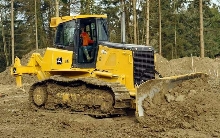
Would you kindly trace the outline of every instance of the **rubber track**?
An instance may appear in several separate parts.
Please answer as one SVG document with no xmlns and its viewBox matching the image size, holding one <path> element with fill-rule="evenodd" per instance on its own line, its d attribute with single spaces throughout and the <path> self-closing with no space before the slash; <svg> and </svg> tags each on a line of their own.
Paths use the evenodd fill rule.
<svg viewBox="0 0 220 138">
<path fill-rule="evenodd" d="M 56 89 L 58 87 L 72 87 L 85 84 L 85 85 L 89 85 L 94 87 L 102 91 L 105 93 L 107 92 L 111 94 L 113 98 L 113 110 L 107 113 L 105 113 L 98 111 L 94 111 L 97 109 L 93 109 L 95 110 L 91 112 L 79 112 L 79 113 L 94 116 L 92 117 L 103 118 L 113 116 L 126 115 L 126 114 L 125 110 L 130 107 L 131 107 L 131 100 L 129 92 L 124 85 L 122 85 L 119 83 L 117 83 L 105 82 L 96 78 L 85 78 L 71 79 L 58 76 L 54 76 L 49 79 L 42 81 L 36 83 L 32 85 L 29 91 L 29 99 L 31 107 L 31 108 L 36 110 L 43 109 L 47 109 L 46 107 L 42 106 L 40 107 L 35 104 L 32 97 L 34 89 L 38 87 L 43 87 L 47 88 L 47 85 L 50 84 L 56 85 Z M 49 92 L 48 95 L 51 95 L 48 97 L 56 97 L 55 94 L 57 93 L 53 93 Z M 62 108 L 57 108 L 57 106 L 55 110 L 59 110 Z M 47 99 L 50 100 L 52 99 Z"/>
</svg>

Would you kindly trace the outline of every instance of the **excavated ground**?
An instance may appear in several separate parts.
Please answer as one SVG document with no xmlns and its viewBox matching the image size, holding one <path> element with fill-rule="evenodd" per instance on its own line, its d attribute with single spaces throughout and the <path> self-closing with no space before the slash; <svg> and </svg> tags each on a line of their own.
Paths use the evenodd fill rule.
<svg viewBox="0 0 220 138">
<path fill-rule="evenodd" d="M 28 90 L 31 84 L 36 81 L 35 77 L 23 76 L 24 88 L 16 88 L 14 79 L 10 75 L 9 68 L 0 74 L 0 115 L 0 137 L 72 137 L 76 138 L 89 137 L 93 138 L 98 137 L 104 138 L 107 137 L 115 137 L 119 138 L 126 137 L 138 138 L 143 137 L 165 137 L 169 138 L 176 137 L 196 137 L 200 138 L 215 137 L 220 137 L 220 99 L 219 84 L 220 80 L 218 75 L 220 62 L 220 59 L 214 59 L 193 57 L 186 57 L 169 61 L 158 55 L 156 64 L 157 70 L 164 76 L 168 76 L 189 73 L 197 71 L 206 73 L 210 76 L 205 84 L 201 79 L 192 80 L 184 82 L 182 85 L 179 85 L 167 93 L 160 99 L 160 103 L 149 111 L 145 124 L 138 123 L 136 119 L 133 110 L 129 112 L 128 116 L 100 119 L 95 119 L 87 115 L 75 114 L 64 111 L 41 111 L 35 112 L 28 107 Z M 22 58 L 22 63 L 26 63 L 30 53 Z"/>
</svg>

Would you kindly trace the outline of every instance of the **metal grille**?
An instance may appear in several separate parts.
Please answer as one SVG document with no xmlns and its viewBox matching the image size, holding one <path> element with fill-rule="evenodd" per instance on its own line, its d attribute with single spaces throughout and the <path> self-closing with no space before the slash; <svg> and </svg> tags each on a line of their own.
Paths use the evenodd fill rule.
<svg viewBox="0 0 220 138">
<path fill-rule="evenodd" d="M 155 71 L 154 62 L 154 51 L 133 51 L 134 70 L 134 85 L 139 85 L 144 82 L 148 80 L 153 79 L 155 78 L 155 74 L 154 69 Z"/>
</svg>

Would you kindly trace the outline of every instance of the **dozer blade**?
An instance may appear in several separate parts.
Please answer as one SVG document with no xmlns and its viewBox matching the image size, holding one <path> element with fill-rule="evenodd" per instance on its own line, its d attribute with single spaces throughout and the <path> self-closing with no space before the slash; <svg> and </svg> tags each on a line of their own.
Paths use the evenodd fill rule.
<svg viewBox="0 0 220 138">
<path fill-rule="evenodd" d="M 136 101 L 136 116 L 138 121 L 142 123 L 143 123 L 143 118 L 149 116 L 148 109 L 155 108 L 159 103 L 160 105 L 161 100 L 167 100 L 165 96 L 166 94 L 170 94 L 168 93 L 177 86 L 181 85 L 184 82 L 188 80 L 193 80 L 197 78 L 198 78 L 202 79 L 202 81 L 207 79 L 203 79 L 208 77 L 208 75 L 203 73 L 191 73 L 193 74 L 188 74 L 176 76 L 166 77 L 158 79 L 150 80 L 141 84 L 138 88 L 137 90 Z M 175 97 L 171 97 L 169 100 Z M 189 83 L 193 83 L 193 81 Z"/>
</svg>

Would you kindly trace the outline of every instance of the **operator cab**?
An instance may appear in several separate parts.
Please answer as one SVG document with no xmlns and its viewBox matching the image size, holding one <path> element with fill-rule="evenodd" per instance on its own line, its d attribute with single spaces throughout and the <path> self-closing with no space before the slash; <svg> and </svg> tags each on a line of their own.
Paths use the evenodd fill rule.
<svg viewBox="0 0 220 138">
<path fill-rule="evenodd" d="M 107 25 L 106 16 L 96 15 L 79 15 L 77 16 L 73 16 L 70 20 L 62 22 L 58 24 L 56 30 L 56 34 L 54 46 L 61 49 L 70 50 L 68 51 L 73 51 L 73 61 L 72 66 L 74 67 L 87 68 L 91 68 L 96 66 L 96 62 L 98 51 L 98 45 L 100 41 L 108 41 L 108 36 Z M 84 27 L 84 31 L 88 34 L 92 42 L 88 44 L 89 48 L 88 49 L 88 53 L 91 58 L 91 60 L 87 60 L 87 58 L 85 52 L 83 48 L 81 33 L 81 29 L 82 25 Z"/>
</svg>

